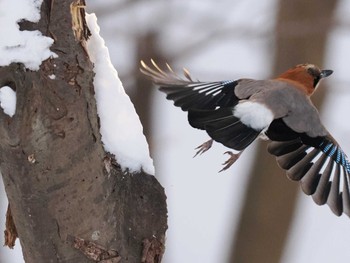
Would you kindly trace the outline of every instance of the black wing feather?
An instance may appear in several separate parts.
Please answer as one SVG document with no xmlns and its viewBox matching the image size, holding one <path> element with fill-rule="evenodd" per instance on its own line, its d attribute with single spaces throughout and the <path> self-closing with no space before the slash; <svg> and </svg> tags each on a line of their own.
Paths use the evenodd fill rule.
<svg viewBox="0 0 350 263">
<path fill-rule="evenodd" d="M 183 83 L 179 86 L 172 85 L 167 87 L 167 84 L 161 83 L 156 83 L 160 86 L 159 90 L 167 94 L 166 98 L 174 101 L 174 105 L 182 108 L 182 110 L 187 111 L 190 109 L 214 109 L 217 107 L 224 107 L 233 106 L 237 104 L 239 100 L 234 93 L 234 88 L 237 84 L 237 82 L 202 82 L 198 83 L 193 87 L 191 82 Z"/>
<path fill-rule="evenodd" d="M 331 136 L 310 137 L 304 133 L 298 133 L 292 130 L 284 123 L 282 119 L 277 119 L 271 124 L 266 134 L 272 141 L 268 147 L 268 151 L 275 156 L 278 163 L 283 169 L 287 170 L 287 176 L 293 180 L 300 181 L 302 190 L 308 195 L 312 195 L 313 199 L 317 204 L 322 205 L 327 203 L 335 215 L 340 216 L 343 212 L 350 217 L 350 185 L 349 181 L 350 169 L 350 163 L 345 154 Z M 343 180 L 343 185 L 339 184 Z"/>
<path fill-rule="evenodd" d="M 236 105 L 239 100 L 234 91 L 238 81 L 228 80 L 230 81 L 205 82 L 193 81 L 187 70 L 184 70 L 184 75 L 187 79 L 184 79 L 175 74 L 169 66 L 168 67 L 169 71 L 166 72 L 162 70 L 152 61 L 154 68 L 151 68 L 142 62 L 141 72 L 152 78 L 155 84 L 159 85 L 159 90 L 167 94 L 166 98 L 174 101 L 174 105 L 179 107 L 186 112 L 190 109 L 201 109 L 212 110 L 218 107 L 232 107 Z"/>
</svg>

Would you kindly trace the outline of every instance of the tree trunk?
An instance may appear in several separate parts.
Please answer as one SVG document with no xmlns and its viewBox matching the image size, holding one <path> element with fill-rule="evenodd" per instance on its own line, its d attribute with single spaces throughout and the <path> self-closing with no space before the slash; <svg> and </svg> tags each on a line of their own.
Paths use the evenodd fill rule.
<svg viewBox="0 0 350 263">
<path fill-rule="evenodd" d="M 7 85 L 16 91 L 17 97 L 16 114 L 11 118 L 0 111 L 0 166 L 13 218 L 21 243 L 25 261 L 29 263 L 52 262 L 148 262 L 160 262 L 164 249 L 164 239 L 167 226 L 167 211 L 164 190 L 154 177 L 143 172 L 133 174 L 121 170 L 114 157 L 104 151 L 99 130 L 99 125 L 94 94 L 92 65 L 83 46 L 87 31 L 86 25 L 81 28 L 83 33 L 81 38 L 77 40 L 72 29 L 71 3 L 82 6 L 84 1 L 55 1 L 45 0 L 42 5 L 40 22 L 36 24 L 25 22 L 21 24 L 21 29 L 32 30 L 36 29 L 56 40 L 51 49 L 58 57 L 43 62 L 39 71 L 27 71 L 20 63 L 0 68 L 0 86 Z M 79 13 L 84 22 L 84 8 Z M 48 78 L 52 73 L 56 76 L 55 80 Z"/>
<path fill-rule="evenodd" d="M 266 150 L 266 143 L 260 143 L 257 150 L 246 192 L 243 207 L 234 242 L 230 262 L 244 263 L 261 262 L 279 262 L 282 256 L 290 225 L 293 218 L 297 192 L 299 188 L 298 184 L 287 179 L 283 170 L 278 167 L 275 160 Z M 295 65 L 305 63 L 314 63 L 322 68 L 327 38 L 332 19 L 332 15 L 336 5 L 336 1 L 326 1 L 280 0 L 277 22 L 275 61 L 273 71 L 276 75 Z M 326 91 L 322 86 L 313 98 L 314 103 L 319 107 Z"/>
<path fill-rule="evenodd" d="M 146 137 L 147 137 L 151 152 L 152 152 L 154 142 L 152 138 L 152 101 L 155 93 L 154 84 L 150 80 L 146 79 L 144 75 L 139 70 L 140 65 L 140 61 L 143 60 L 147 62 L 153 59 L 158 62 L 163 62 L 164 58 L 161 53 L 160 49 L 156 47 L 158 47 L 157 42 L 158 35 L 155 31 L 150 31 L 140 36 L 136 39 L 137 43 L 136 52 L 136 59 L 134 68 L 135 76 L 135 86 L 131 95 L 133 101 L 137 112 L 143 125 L 143 130 Z"/>
</svg>

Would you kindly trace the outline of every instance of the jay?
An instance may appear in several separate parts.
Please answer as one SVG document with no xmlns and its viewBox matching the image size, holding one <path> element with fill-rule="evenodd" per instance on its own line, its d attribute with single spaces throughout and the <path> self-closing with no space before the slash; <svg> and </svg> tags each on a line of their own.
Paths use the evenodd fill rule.
<svg viewBox="0 0 350 263">
<path fill-rule="evenodd" d="M 318 205 L 328 204 L 335 215 L 340 216 L 343 212 L 350 217 L 350 163 L 339 145 L 323 125 L 321 121 L 317 110 L 310 99 L 322 79 L 332 74 L 333 70 L 321 70 L 313 64 L 300 64 L 290 69 L 273 79 L 267 80 L 243 79 L 211 82 L 194 81 L 189 74 L 188 70 L 184 69 L 184 78 L 178 77 L 167 63 L 167 71 L 162 70 L 152 59 L 152 68 L 141 61 L 141 72 L 150 77 L 162 92 L 166 93 L 166 98 L 173 101 L 175 105 L 188 112 L 188 121 L 192 127 L 206 131 L 212 139 L 199 146 L 196 154 L 202 154 L 210 148 L 213 140 L 239 152 L 237 153 L 227 152 L 230 156 L 222 170 L 228 169 L 239 157 L 244 150 L 258 137 L 263 137 L 269 139 L 268 152 L 275 156 L 279 166 L 285 170 L 289 179 L 300 182 L 303 192 L 311 196 Z"/>
</svg>

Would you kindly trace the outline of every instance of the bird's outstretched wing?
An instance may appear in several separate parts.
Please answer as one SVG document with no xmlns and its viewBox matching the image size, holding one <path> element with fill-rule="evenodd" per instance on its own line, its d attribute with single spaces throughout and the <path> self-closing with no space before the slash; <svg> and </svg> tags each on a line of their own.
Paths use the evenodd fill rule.
<svg viewBox="0 0 350 263">
<path fill-rule="evenodd" d="M 185 78 L 182 78 L 175 73 L 167 63 L 167 71 L 162 70 L 153 60 L 151 60 L 153 67 L 150 67 L 142 61 L 140 70 L 144 74 L 150 77 L 154 82 L 156 84 L 160 86 L 159 90 L 167 94 L 167 99 L 174 101 L 174 105 L 179 107 L 186 112 L 190 109 L 199 109 L 212 110 L 218 107 L 232 107 L 237 104 L 239 100 L 234 92 L 236 86 L 238 82 L 231 80 L 227 81 L 207 82 L 193 81 L 188 70 L 183 69 Z"/>
<path fill-rule="evenodd" d="M 343 212 L 350 217 L 350 164 L 345 154 L 335 140 L 330 136 L 311 137 L 304 133 L 298 133 L 292 130 L 280 119 L 273 121 L 266 133 L 268 137 L 272 140 L 268 147 L 268 151 L 275 156 L 280 167 L 287 171 L 288 178 L 295 181 L 300 181 L 301 187 L 304 193 L 308 195 L 312 195 L 313 200 L 319 205 L 328 204 L 334 214 L 340 216 Z"/>
<path fill-rule="evenodd" d="M 233 109 L 242 98 L 248 98 L 253 92 L 246 92 L 240 99 L 235 95 L 235 89 L 240 80 L 234 81 L 201 82 L 193 80 L 188 70 L 184 69 L 184 79 L 180 77 L 167 65 L 168 70 L 165 73 L 152 59 L 153 68 L 149 67 L 141 60 L 141 72 L 146 75 L 152 78 L 155 83 L 160 86 L 159 90 L 167 94 L 167 99 L 174 101 L 174 105 L 180 107 L 185 111 L 188 111 L 188 120 L 191 126 L 199 129 L 206 130 L 209 136 L 216 141 L 230 148 L 237 150 L 242 150 L 255 140 L 261 131 L 253 129 L 243 124 L 239 118 L 234 116 Z"/>
<path fill-rule="evenodd" d="M 234 111 L 235 106 L 243 99 L 248 99 L 258 89 L 262 89 L 265 85 L 257 85 L 257 82 L 246 79 L 211 82 L 207 82 L 193 81 L 188 70 L 184 69 L 184 78 L 179 77 L 167 64 L 167 71 L 162 70 L 152 59 L 153 68 L 150 67 L 141 61 L 141 72 L 146 75 L 152 78 L 155 84 L 159 85 L 161 91 L 167 94 L 167 99 L 174 101 L 175 106 L 181 107 L 183 111 L 188 111 L 188 120 L 191 126 L 199 129 L 206 130 L 209 136 L 216 141 L 230 148 L 241 151 L 254 141 L 261 131 L 261 129 L 256 130 L 244 124 L 239 117 L 235 116 Z M 237 87 L 241 97 L 237 97 L 235 91 Z M 243 85 L 237 85 L 244 83 Z"/>
</svg>

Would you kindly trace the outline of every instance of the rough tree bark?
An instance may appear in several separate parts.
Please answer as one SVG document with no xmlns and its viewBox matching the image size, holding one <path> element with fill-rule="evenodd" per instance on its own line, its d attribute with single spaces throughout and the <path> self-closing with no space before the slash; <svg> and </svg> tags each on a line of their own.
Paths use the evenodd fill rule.
<svg viewBox="0 0 350 263">
<path fill-rule="evenodd" d="M 20 25 L 22 29 L 31 30 L 37 29 L 56 40 L 51 49 L 60 57 L 42 62 L 39 72 L 27 71 L 22 64 L 13 64 L 0 68 L 0 86 L 7 85 L 16 91 L 17 97 L 16 114 L 11 118 L 0 111 L 0 166 L 13 218 L 22 246 L 25 261 L 29 263 L 52 262 L 134 262 L 160 262 L 164 249 L 164 239 L 167 226 L 167 211 L 164 190 L 154 177 L 143 172 L 135 173 L 123 172 L 114 157 L 104 151 L 99 132 L 99 125 L 94 94 L 92 65 L 83 47 L 85 27 L 81 28 L 83 32 L 81 42 L 73 35 L 71 6 L 72 2 L 80 11 L 75 13 L 84 17 L 83 1 L 58 1 L 44 0 L 41 10 L 41 20 L 37 24 L 24 22 Z M 50 73 L 56 75 L 55 81 L 49 78 Z"/>
<path fill-rule="evenodd" d="M 240 263 L 263 262 L 280 262 L 291 222 L 293 217 L 297 194 L 300 186 L 286 179 L 285 172 L 278 167 L 274 158 L 266 152 L 266 143 L 259 143 L 249 180 L 242 211 L 233 244 L 233 249 L 229 262 Z M 313 63 L 322 67 L 328 33 L 332 23 L 333 12 L 337 1 L 326 1 L 280 0 L 276 28 L 276 43 L 275 60 L 273 70 L 274 76 L 297 64 L 304 63 Z M 319 107 L 326 90 L 323 83 L 314 97 L 312 97 L 313 102 Z"/>
</svg>

